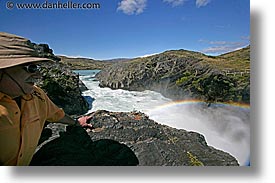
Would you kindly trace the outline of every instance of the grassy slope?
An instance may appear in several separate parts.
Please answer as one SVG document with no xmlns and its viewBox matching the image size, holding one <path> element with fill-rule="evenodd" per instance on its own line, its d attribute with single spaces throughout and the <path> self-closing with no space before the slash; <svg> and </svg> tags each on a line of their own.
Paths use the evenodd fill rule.
<svg viewBox="0 0 275 183">
<path fill-rule="evenodd" d="M 111 62 L 98 61 L 96 60 L 85 58 L 70 58 L 63 56 L 59 56 L 61 59 L 61 63 L 65 63 L 64 64 L 69 66 L 71 69 L 76 70 L 86 70 L 91 69 L 89 70 L 98 69 L 102 69 L 112 64 Z"/>
<path fill-rule="evenodd" d="M 190 51 L 184 50 L 175 50 L 167 51 L 157 55 L 168 55 L 178 57 L 192 57 L 202 59 L 201 64 L 210 66 L 219 70 L 226 70 L 240 72 L 250 69 L 250 45 L 248 47 L 235 51 L 217 56 L 208 56 L 204 54 L 197 52 Z M 111 62 L 105 61 L 100 61 L 92 59 L 82 58 L 71 58 L 60 56 L 62 62 L 68 65 L 74 69 L 101 69 L 111 65 L 117 63 L 116 61 Z M 136 58 L 129 61 L 125 61 L 125 63 L 129 62 L 133 63 L 138 62 L 147 62 L 151 58 L 155 57 L 156 55 L 147 57 L 141 58 Z"/>
</svg>

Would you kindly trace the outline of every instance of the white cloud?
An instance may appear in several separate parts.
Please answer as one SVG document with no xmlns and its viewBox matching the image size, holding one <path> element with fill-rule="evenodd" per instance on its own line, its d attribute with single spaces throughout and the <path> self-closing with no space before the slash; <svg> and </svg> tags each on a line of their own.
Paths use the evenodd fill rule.
<svg viewBox="0 0 275 183">
<path fill-rule="evenodd" d="M 250 41 L 250 36 L 242 36 L 241 38 L 242 40 L 246 40 Z"/>
<path fill-rule="evenodd" d="M 147 0 L 122 0 L 118 5 L 118 6 L 117 10 L 129 15 L 138 14 L 143 13 L 143 12 L 146 7 Z"/>
<path fill-rule="evenodd" d="M 225 46 L 213 46 L 215 47 L 210 47 L 202 50 L 202 52 L 207 53 L 215 53 L 217 54 L 229 52 L 234 50 L 236 49 L 231 47 Z"/>
<path fill-rule="evenodd" d="M 187 1 L 189 0 L 163 0 L 163 2 L 166 2 L 172 5 L 173 7 L 182 5 Z"/>
<path fill-rule="evenodd" d="M 135 15 L 143 13 L 145 9 L 147 4 L 147 0 L 121 0 L 118 4 L 118 6 L 117 11 L 121 11 L 126 14 L 130 15 L 137 14 Z M 169 4 L 173 7 L 184 5 L 184 3 L 188 1 L 189 0 L 161 0 L 165 3 L 167 3 Z M 211 0 L 196 0 L 196 7 L 200 7 L 205 6 L 211 2 Z"/>
<path fill-rule="evenodd" d="M 152 56 L 160 53 L 153 53 L 152 54 L 148 54 L 141 56 L 138 57 L 142 58 Z"/>
<path fill-rule="evenodd" d="M 211 46 L 202 50 L 201 51 L 201 52 L 211 54 L 220 54 L 237 50 L 246 46 L 249 44 L 249 40 L 247 41 L 232 42 L 228 41 L 210 41 L 201 39 L 199 42 L 204 43 L 211 45 Z"/>
<path fill-rule="evenodd" d="M 166 2 L 172 5 L 173 7 L 182 5 L 187 1 L 189 0 L 163 0 L 163 2 Z M 205 6 L 210 3 L 211 0 L 196 0 L 196 7 L 199 7 L 197 8 L 204 6 Z"/>
<path fill-rule="evenodd" d="M 211 0 L 196 0 L 196 6 L 199 8 L 203 6 L 205 6 L 210 3 Z"/>
<path fill-rule="evenodd" d="M 58 56 L 62 56 L 70 58 L 82 58 L 91 59 L 95 59 L 88 56 L 78 55 L 73 55 L 59 54 L 55 54 Z"/>
</svg>

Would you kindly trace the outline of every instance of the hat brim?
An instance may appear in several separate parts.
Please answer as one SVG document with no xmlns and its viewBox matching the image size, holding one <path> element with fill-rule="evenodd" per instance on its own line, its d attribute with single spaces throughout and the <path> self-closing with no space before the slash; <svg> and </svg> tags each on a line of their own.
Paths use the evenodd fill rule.
<svg viewBox="0 0 275 183">
<path fill-rule="evenodd" d="M 0 69 L 8 68 L 11 67 L 27 63 L 38 62 L 55 62 L 52 60 L 47 58 L 31 57 L 22 57 L 20 58 L 9 58 L 1 59 L 0 57 Z"/>
</svg>

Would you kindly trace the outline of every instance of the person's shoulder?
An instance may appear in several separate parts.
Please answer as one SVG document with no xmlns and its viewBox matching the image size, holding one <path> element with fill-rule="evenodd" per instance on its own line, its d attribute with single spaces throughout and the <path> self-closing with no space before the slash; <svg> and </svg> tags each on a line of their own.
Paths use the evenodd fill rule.
<svg viewBox="0 0 275 183">
<path fill-rule="evenodd" d="M 42 95 L 46 95 L 46 93 L 39 87 L 34 85 L 34 92 L 37 92 L 41 94 Z"/>
</svg>

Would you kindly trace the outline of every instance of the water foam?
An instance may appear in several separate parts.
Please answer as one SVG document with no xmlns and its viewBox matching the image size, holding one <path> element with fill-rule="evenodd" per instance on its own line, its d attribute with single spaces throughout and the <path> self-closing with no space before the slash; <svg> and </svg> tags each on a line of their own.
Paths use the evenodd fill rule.
<svg viewBox="0 0 275 183">
<path fill-rule="evenodd" d="M 151 91 L 145 91 L 141 92 L 121 90 L 112 90 L 109 88 L 101 88 L 98 86 L 99 82 L 95 81 L 93 73 L 89 75 L 79 76 L 89 90 L 84 92 L 83 95 L 90 96 L 95 99 L 92 104 L 93 108 L 87 113 L 101 109 L 105 110 L 121 112 L 126 112 L 136 110 L 146 113 L 150 118 L 158 122 L 175 128 L 198 132 L 204 135 L 208 144 L 209 145 L 227 152 L 236 157 L 241 165 L 245 165 L 246 164 L 250 154 L 250 118 L 249 120 L 250 109 L 249 105 L 234 103 L 229 104 L 223 103 L 207 106 L 207 104 L 202 101 L 196 100 L 172 101 L 172 100 L 164 97 L 159 93 Z"/>
</svg>

